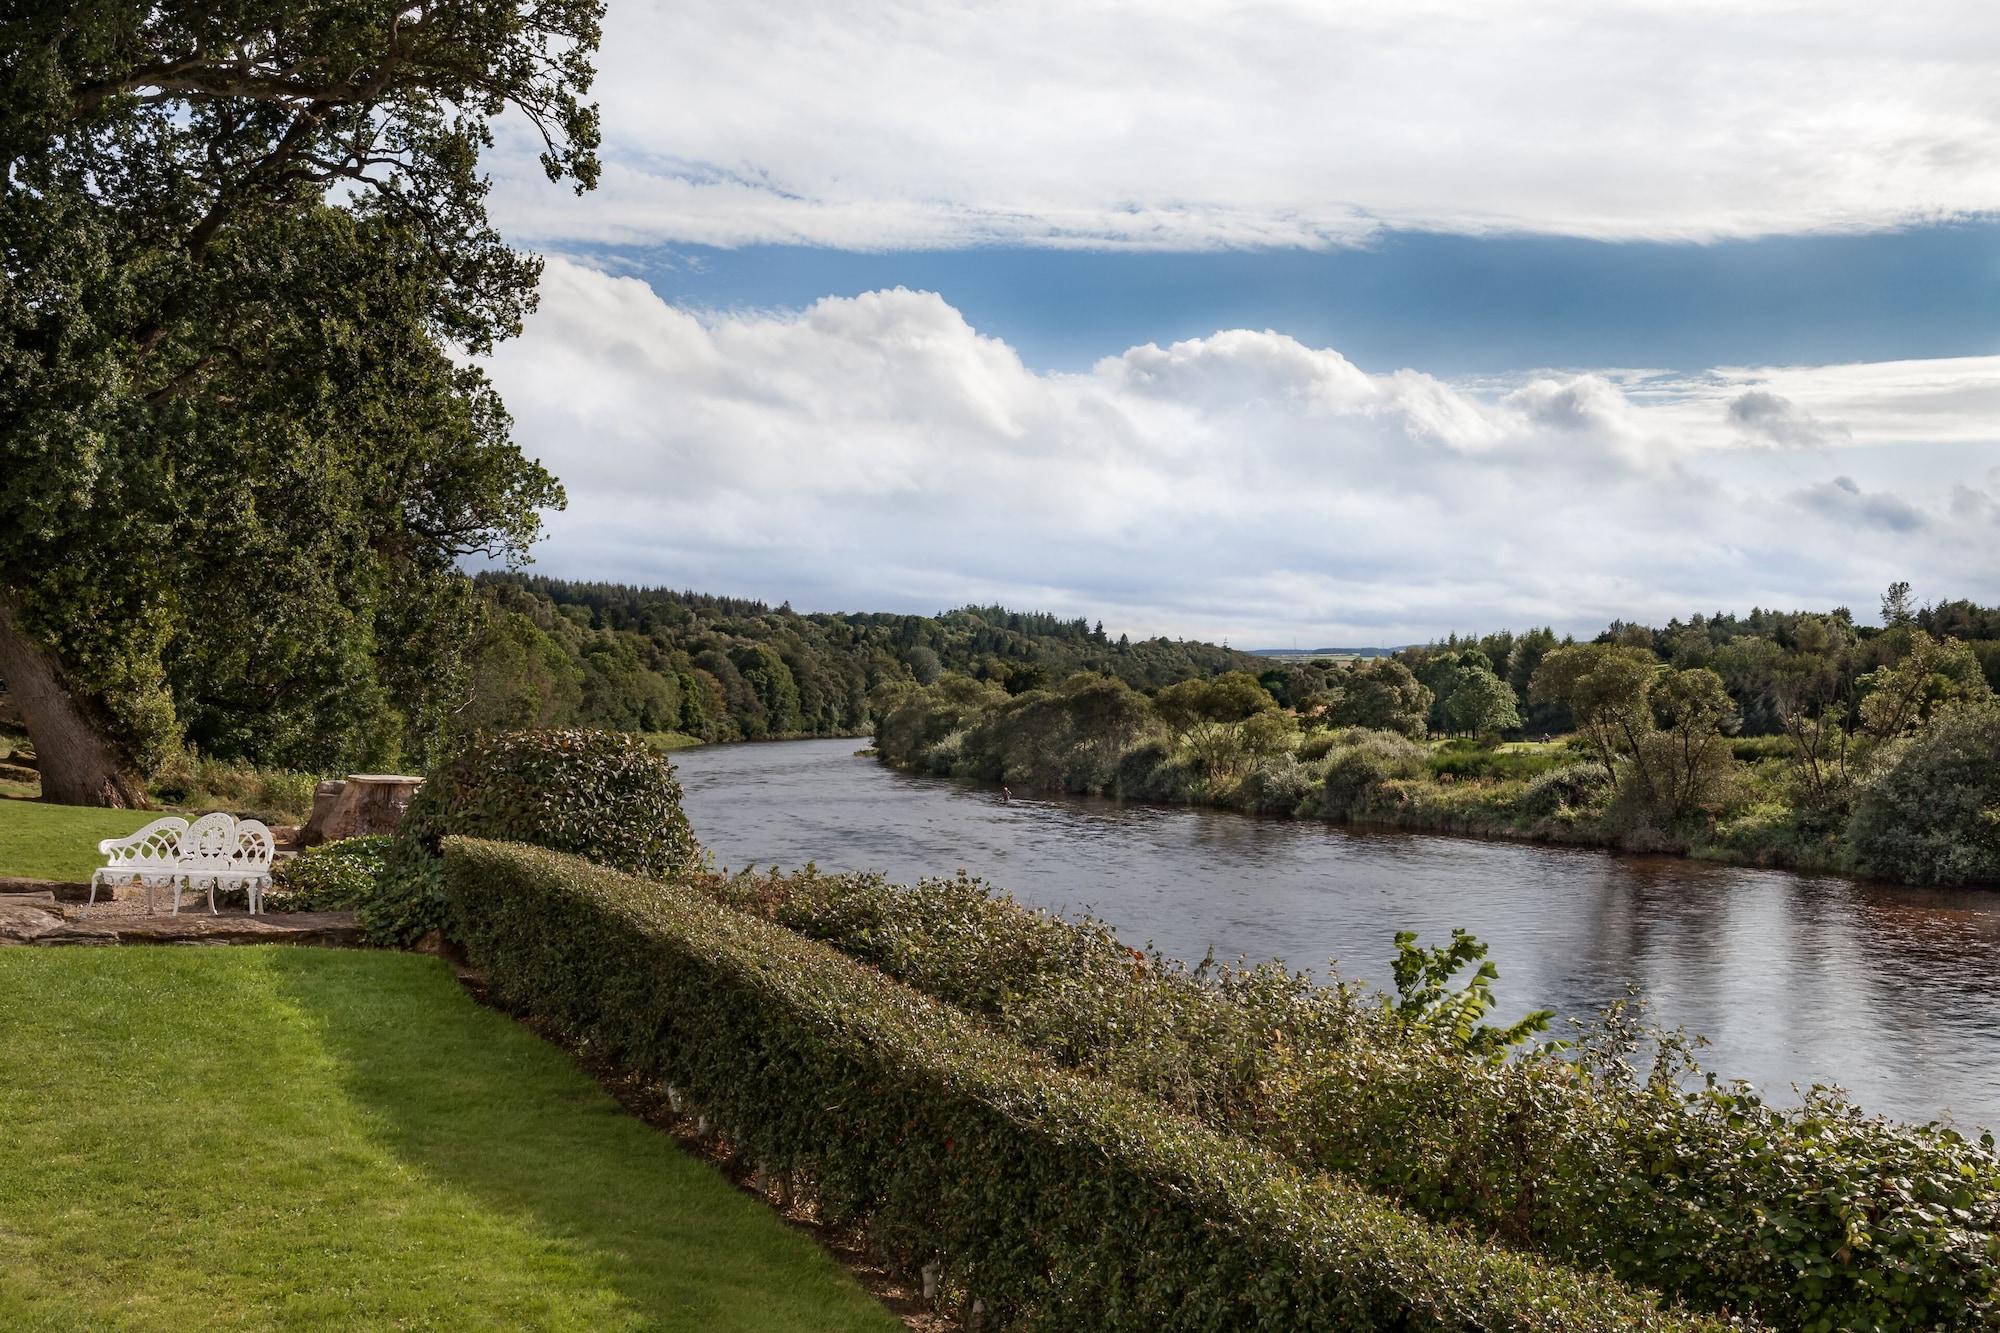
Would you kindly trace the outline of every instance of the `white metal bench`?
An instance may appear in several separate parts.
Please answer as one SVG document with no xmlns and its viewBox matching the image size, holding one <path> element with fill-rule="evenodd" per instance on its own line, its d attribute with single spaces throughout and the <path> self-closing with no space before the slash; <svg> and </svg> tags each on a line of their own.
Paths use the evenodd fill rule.
<svg viewBox="0 0 2000 1333">
<path fill-rule="evenodd" d="M 182 890 L 206 889 L 210 913 L 215 913 L 215 889 L 241 887 L 248 891 L 250 912 L 259 913 L 264 892 L 270 887 L 274 842 L 270 829 L 257 820 L 238 820 L 225 812 L 202 815 L 193 824 L 175 815 L 156 820 L 126 838 L 102 840 L 97 847 L 108 863 L 93 873 L 86 909 L 94 905 L 95 893 L 101 885 L 134 884 L 146 888 L 148 912 L 153 911 L 155 888 L 166 886 L 174 888 L 173 911 L 178 914 Z"/>
</svg>

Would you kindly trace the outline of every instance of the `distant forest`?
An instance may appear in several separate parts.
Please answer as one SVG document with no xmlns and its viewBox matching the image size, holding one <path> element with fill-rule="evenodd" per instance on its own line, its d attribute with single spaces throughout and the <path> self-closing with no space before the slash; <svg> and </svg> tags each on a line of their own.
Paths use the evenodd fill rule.
<svg viewBox="0 0 2000 1333">
<path fill-rule="evenodd" d="M 665 589 L 488 573 L 476 581 L 489 610 L 469 649 L 469 700 L 454 719 L 460 731 L 574 725 L 642 732 L 677 732 L 706 741 L 866 733 L 872 725 L 870 693 L 886 682 L 909 680 L 928 685 L 947 672 L 969 676 L 1017 694 L 1055 684 L 1079 672 L 1113 676 L 1142 691 L 1230 671 L 1256 671 L 1266 664 L 1248 654 L 1197 641 L 1108 639 L 1099 622 L 975 605 L 937 615 L 799 613 L 784 605 Z"/>
<path fill-rule="evenodd" d="M 869 697 L 882 684 L 908 680 L 927 686 L 948 672 L 999 686 L 1012 696 L 1059 685 L 1078 672 L 1109 676 L 1147 693 L 1192 678 L 1247 671 L 1284 707 L 1308 709 L 1342 680 L 1343 665 L 1332 659 L 1272 658 L 1194 640 L 1107 638 L 1100 623 L 991 606 L 969 606 L 932 616 L 879 613 L 803 613 L 753 600 L 620 584 L 487 573 L 476 582 L 488 612 L 468 649 L 469 699 L 455 719 L 459 731 L 574 725 L 643 732 L 677 732 L 705 741 L 868 733 L 875 720 Z M 1779 685 L 1809 638 L 1823 656 L 1826 627 L 1836 625 L 1848 681 L 1898 656 L 1890 640 L 1870 646 L 1883 631 L 1858 624 L 1846 608 L 1823 613 L 1755 609 L 1746 614 L 1698 614 L 1657 627 L 1615 621 L 1594 640 L 1645 649 L 1665 664 L 1714 670 L 1736 706 L 1740 735 L 1778 735 L 1785 727 Z M 1562 701 L 1534 697 L 1529 685 L 1544 656 L 1567 639 L 1543 628 L 1452 637 L 1394 654 L 1432 695 L 1425 729 L 1435 736 L 1484 729 L 1451 704 L 1467 674 L 1496 677 L 1511 688 L 1516 716 L 1505 729 L 1527 735 L 1568 730 L 1573 724 Z M 1960 641 L 1991 684 L 2000 690 L 2000 609 L 1959 600 L 1889 612 L 1940 640 Z"/>
</svg>

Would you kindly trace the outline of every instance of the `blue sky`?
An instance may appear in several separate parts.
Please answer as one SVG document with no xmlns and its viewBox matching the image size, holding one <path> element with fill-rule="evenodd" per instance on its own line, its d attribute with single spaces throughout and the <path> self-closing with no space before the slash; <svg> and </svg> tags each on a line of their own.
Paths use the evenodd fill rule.
<svg viewBox="0 0 2000 1333">
<path fill-rule="evenodd" d="M 1273 328 L 1311 344 L 1333 346 L 1366 370 L 1416 365 L 1447 375 L 1611 365 L 1694 371 L 1721 364 L 1815 364 L 2000 353 L 2000 222 L 1977 221 L 1841 236 L 1784 236 L 1705 244 L 1613 243 L 1558 237 L 1392 233 L 1353 248 L 1173 252 L 1100 252 L 1010 247 L 872 254 L 799 246 L 644 248 L 602 252 L 600 258 L 638 271 L 667 300 L 702 307 L 800 308 L 819 298 L 901 286 L 938 292 L 978 328 L 1008 341 L 1037 370 L 1078 370 L 1127 345 L 1199 337 L 1221 328 Z"/>
<path fill-rule="evenodd" d="M 1922 597 L 2000 598 L 2000 22 L 1970 0 L 1760 5 L 1571 0 L 1122 4 L 1083 0 L 742 5 L 724 0 L 609 0 L 601 67 L 605 178 L 583 198 L 548 188 L 518 127 L 504 127 L 494 164 L 496 214 L 509 238 L 549 256 L 541 312 L 488 363 L 527 448 L 553 466 L 571 494 L 537 556 L 550 574 L 691 586 L 821 609 L 933 610 L 984 600 L 1099 618 L 1114 632 L 1289 642 L 1393 643 L 1531 622 L 1587 634 L 1609 621 L 1758 605 L 1871 607 L 1883 585 L 1907 577 Z"/>
</svg>

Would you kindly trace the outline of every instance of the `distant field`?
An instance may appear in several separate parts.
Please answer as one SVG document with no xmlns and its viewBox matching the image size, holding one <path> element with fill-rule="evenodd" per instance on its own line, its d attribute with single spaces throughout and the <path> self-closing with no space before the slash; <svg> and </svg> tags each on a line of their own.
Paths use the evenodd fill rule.
<svg viewBox="0 0 2000 1333">
<path fill-rule="evenodd" d="M 896 1321 L 806 1236 L 622 1109 L 560 1051 L 466 995 L 440 960 L 386 952 L 278 948 L 176 949 L 0 950 L 0 1123 L 0 1327 L 47 1329 L 321 1328 L 798 1331 L 900 1329 Z"/>
</svg>

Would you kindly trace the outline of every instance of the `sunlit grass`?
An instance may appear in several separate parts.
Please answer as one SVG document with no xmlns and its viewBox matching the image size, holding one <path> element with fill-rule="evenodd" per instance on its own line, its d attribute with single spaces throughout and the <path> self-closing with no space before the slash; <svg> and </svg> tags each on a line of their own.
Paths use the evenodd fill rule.
<svg viewBox="0 0 2000 1333">
<path fill-rule="evenodd" d="M 39 801 L 0 795 L 0 875 L 79 882 L 88 880 L 93 870 L 103 863 L 96 850 L 101 839 L 127 836 L 160 816 L 163 812 L 107 809 L 46 804 Z"/>
<path fill-rule="evenodd" d="M 488 1328 L 774 1330 L 894 1329 L 898 1324 L 812 1243 L 666 1138 L 625 1114 L 561 1052 L 466 996 L 440 961 L 402 954 L 267 948 L 129 949 L 0 951 L 0 1262 L 0 1325 L 9 1328 Z"/>
</svg>

